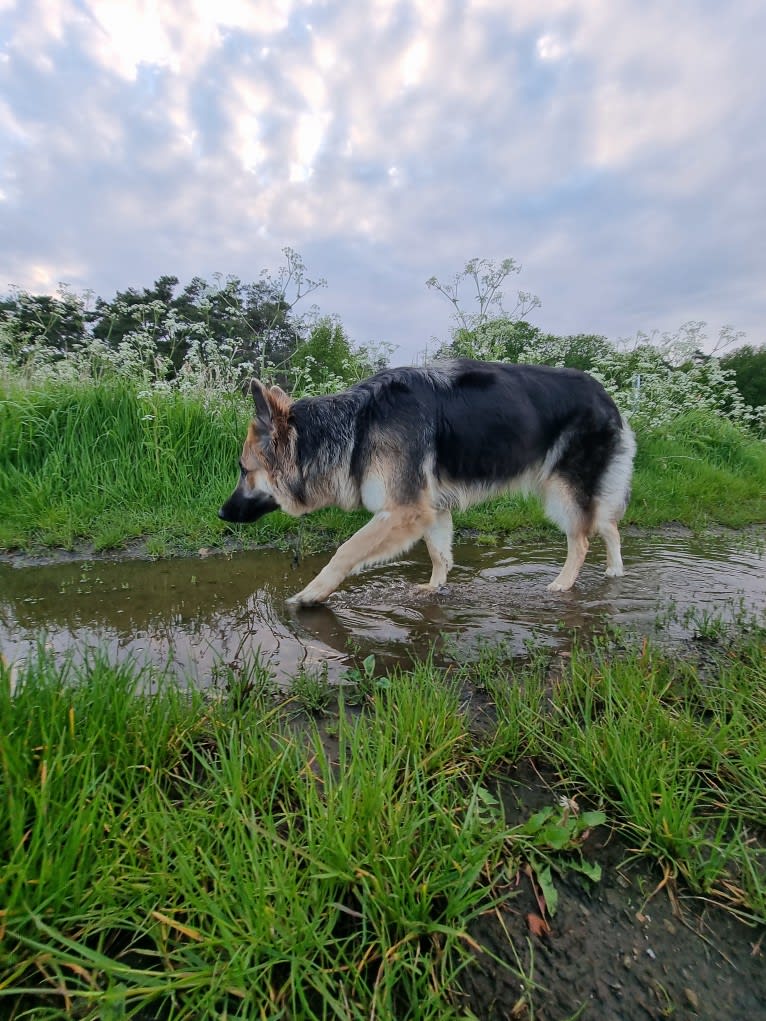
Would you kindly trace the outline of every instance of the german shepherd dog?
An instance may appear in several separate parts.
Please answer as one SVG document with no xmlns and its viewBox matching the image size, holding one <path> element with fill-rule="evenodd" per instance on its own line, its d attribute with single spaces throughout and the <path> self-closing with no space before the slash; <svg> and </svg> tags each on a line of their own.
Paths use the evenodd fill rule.
<svg viewBox="0 0 766 1021">
<path fill-rule="evenodd" d="M 251 522 L 278 508 L 295 517 L 332 504 L 346 510 L 365 508 L 373 517 L 340 547 L 320 573 L 288 602 L 298 606 L 323 603 L 351 573 L 399 555 L 423 537 L 433 564 L 428 590 L 442 587 L 452 566 L 452 508 L 463 508 L 509 490 L 538 493 L 548 517 L 566 533 L 568 554 L 562 570 L 548 588 L 554 592 L 570 590 L 577 579 L 594 531 L 604 537 L 607 577 L 623 574 L 618 524 L 628 502 L 635 445 L 633 434 L 608 394 L 594 378 L 578 370 L 532 365 L 492 363 L 461 359 L 428 366 L 387 369 L 341 393 L 293 400 L 279 388 L 253 380 L 249 386 L 256 406 L 241 455 L 239 484 L 218 513 L 227 522 Z"/>
</svg>

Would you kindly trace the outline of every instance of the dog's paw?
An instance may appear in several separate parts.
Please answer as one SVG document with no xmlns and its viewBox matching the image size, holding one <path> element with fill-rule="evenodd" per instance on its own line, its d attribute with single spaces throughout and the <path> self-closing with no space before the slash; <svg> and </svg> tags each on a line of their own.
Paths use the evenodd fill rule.
<svg viewBox="0 0 766 1021">
<path fill-rule="evenodd" d="M 605 570 L 605 577 L 609 578 L 620 577 L 624 576 L 624 570 L 622 566 L 617 567 L 610 567 Z"/>
<path fill-rule="evenodd" d="M 564 583 L 557 579 L 556 579 L 547 586 L 547 590 L 551 592 L 565 592 L 570 590 L 573 583 L 569 584 Z"/>
</svg>

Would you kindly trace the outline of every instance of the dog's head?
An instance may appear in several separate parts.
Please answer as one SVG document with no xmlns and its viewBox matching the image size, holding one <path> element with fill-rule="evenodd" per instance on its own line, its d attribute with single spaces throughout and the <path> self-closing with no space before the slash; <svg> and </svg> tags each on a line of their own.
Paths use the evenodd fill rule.
<svg viewBox="0 0 766 1021">
<path fill-rule="evenodd" d="M 287 434 L 287 420 L 292 400 L 277 386 L 268 388 L 257 380 L 252 380 L 247 388 L 255 403 L 255 416 L 250 423 L 240 459 L 240 479 L 234 491 L 218 512 L 219 517 L 227 522 L 246 523 L 253 522 L 280 506 L 275 492 L 274 473 L 279 443 Z"/>
</svg>

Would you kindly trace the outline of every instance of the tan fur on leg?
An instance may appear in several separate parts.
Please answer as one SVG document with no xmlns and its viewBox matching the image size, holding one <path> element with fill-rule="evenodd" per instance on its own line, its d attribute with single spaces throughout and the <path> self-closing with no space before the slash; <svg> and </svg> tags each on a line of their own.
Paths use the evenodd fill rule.
<svg viewBox="0 0 766 1021">
<path fill-rule="evenodd" d="M 433 519 L 433 511 L 430 515 L 421 507 L 400 507 L 379 512 L 347 541 L 341 545 L 330 561 L 314 579 L 301 591 L 287 601 L 294 605 L 310 605 L 324 602 L 338 587 L 349 574 L 354 573 L 369 565 L 390 559 L 405 551 L 421 538 Z"/>
<path fill-rule="evenodd" d="M 548 585 L 548 590 L 554 592 L 567 591 L 573 586 L 579 574 L 589 548 L 589 542 L 585 534 L 567 535 L 568 554 L 564 565 L 558 577 Z"/>
</svg>

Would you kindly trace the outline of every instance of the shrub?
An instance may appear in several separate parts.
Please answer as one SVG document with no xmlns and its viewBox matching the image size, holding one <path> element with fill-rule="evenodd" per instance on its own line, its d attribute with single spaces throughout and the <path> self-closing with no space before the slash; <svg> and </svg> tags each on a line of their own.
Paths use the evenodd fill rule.
<svg viewBox="0 0 766 1021">
<path fill-rule="evenodd" d="M 339 320 L 335 317 L 322 317 L 312 326 L 308 337 L 300 343 L 290 360 L 287 376 L 287 383 L 294 396 L 302 396 L 336 392 L 372 374 L 386 363 L 388 351 L 354 346 L 347 336 Z"/>
<path fill-rule="evenodd" d="M 732 371 L 738 388 L 746 402 L 754 407 L 766 406 L 766 344 L 756 348 L 751 345 L 745 345 L 721 357 L 721 364 L 724 369 Z"/>
</svg>

